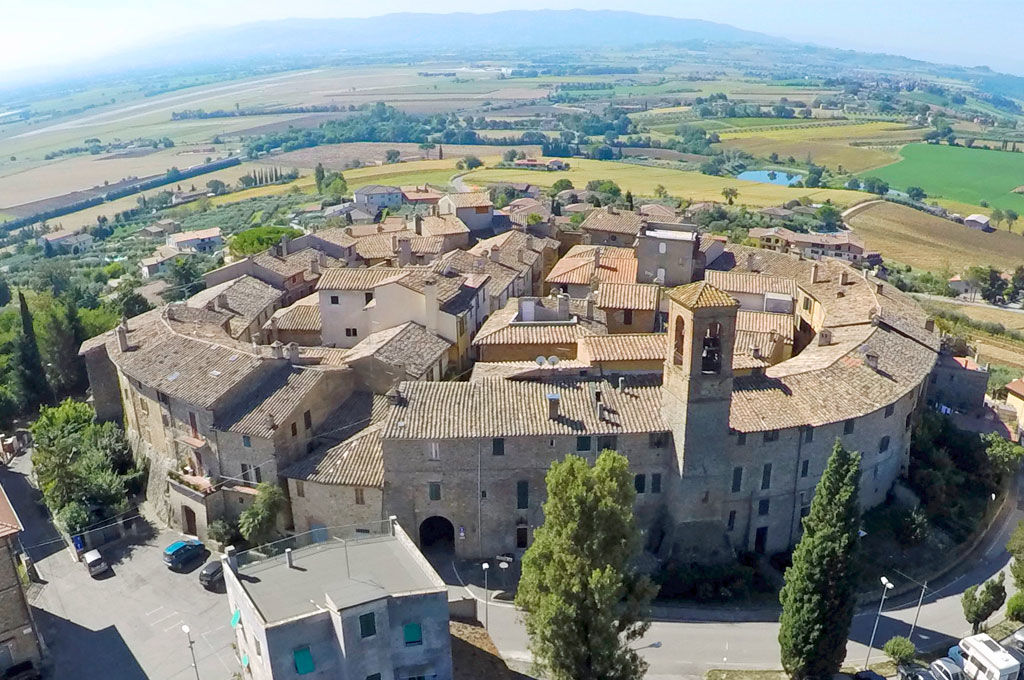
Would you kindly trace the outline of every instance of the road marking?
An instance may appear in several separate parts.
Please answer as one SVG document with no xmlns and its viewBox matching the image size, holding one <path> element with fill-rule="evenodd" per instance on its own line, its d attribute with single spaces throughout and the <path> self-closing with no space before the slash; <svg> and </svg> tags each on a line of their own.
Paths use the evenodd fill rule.
<svg viewBox="0 0 1024 680">
<path fill-rule="evenodd" d="M 149 625 L 154 626 L 170 618 L 178 615 L 178 612 L 174 611 L 161 618 L 151 622 Z"/>
<path fill-rule="evenodd" d="M 165 607 L 161 606 L 151 611 L 146 613 L 145 616 L 148 617 L 164 608 Z"/>
<path fill-rule="evenodd" d="M 179 619 L 176 623 L 168 627 L 163 629 L 163 632 L 168 632 L 173 629 L 178 628 L 180 628 L 184 623 L 183 619 Z"/>
</svg>

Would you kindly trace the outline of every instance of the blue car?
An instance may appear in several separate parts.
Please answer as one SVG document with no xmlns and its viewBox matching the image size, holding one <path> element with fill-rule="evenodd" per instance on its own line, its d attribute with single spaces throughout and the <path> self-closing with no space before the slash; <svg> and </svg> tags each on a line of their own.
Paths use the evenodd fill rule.
<svg viewBox="0 0 1024 680">
<path fill-rule="evenodd" d="M 163 555 L 164 562 L 170 569 L 178 569 L 183 565 L 205 554 L 205 550 L 203 545 L 200 541 L 193 539 L 175 541 L 165 549 Z"/>
</svg>

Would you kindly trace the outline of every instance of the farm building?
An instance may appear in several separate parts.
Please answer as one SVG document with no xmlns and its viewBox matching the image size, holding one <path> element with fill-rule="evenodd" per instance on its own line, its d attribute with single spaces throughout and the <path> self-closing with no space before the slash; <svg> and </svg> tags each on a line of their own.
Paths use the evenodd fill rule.
<svg viewBox="0 0 1024 680">
<path fill-rule="evenodd" d="M 981 214 L 972 214 L 964 219 L 964 225 L 969 228 L 986 232 L 991 232 L 995 230 L 990 224 L 990 218 Z"/>
</svg>

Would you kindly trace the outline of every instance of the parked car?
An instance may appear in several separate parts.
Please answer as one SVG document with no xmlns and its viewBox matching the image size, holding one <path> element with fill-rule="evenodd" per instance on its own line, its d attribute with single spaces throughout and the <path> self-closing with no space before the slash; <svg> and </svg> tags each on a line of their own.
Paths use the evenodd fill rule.
<svg viewBox="0 0 1024 680">
<path fill-rule="evenodd" d="M 223 582 L 223 572 L 221 562 L 215 560 L 207 563 L 199 573 L 199 581 L 204 587 L 211 590 L 216 588 L 219 584 Z"/>
<path fill-rule="evenodd" d="M 163 558 L 166 565 L 172 569 L 177 569 L 206 553 L 203 545 L 200 541 L 193 539 L 186 539 L 173 542 L 164 551 Z"/>
<path fill-rule="evenodd" d="M 111 569 L 105 561 L 99 551 L 94 549 L 83 554 L 83 562 L 86 566 L 90 575 L 94 577 L 104 573 Z"/>
<path fill-rule="evenodd" d="M 962 669 L 951 657 L 944 657 L 934 661 L 930 664 L 929 669 L 938 680 L 966 680 Z"/>
<path fill-rule="evenodd" d="M 950 647 L 947 653 L 947 657 L 951 659 L 957 666 L 963 669 L 964 662 L 962 652 L 958 644 Z"/>
<path fill-rule="evenodd" d="M 1024 629 L 1014 632 L 1009 641 L 1009 644 L 1019 650 L 1024 651 Z"/>
</svg>

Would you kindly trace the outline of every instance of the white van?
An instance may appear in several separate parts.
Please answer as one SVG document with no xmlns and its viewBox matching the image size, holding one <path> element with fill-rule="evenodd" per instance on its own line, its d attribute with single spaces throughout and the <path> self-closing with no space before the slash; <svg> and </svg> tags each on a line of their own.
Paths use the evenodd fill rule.
<svg viewBox="0 0 1024 680">
<path fill-rule="evenodd" d="M 98 550 L 90 550 L 83 555 L 83 561 L 87 568 L 91 576 L 96 576 L 105 572 L 110 569 Z"/>
<path fill-rule="evenodd" d="M 987 634 L 979 634 L 962 639 L 959 644 L 962 655 L 965 675 L 968 680 L 1018 680 L 1020 664 L 1010 653 Z"/>
</svg>

